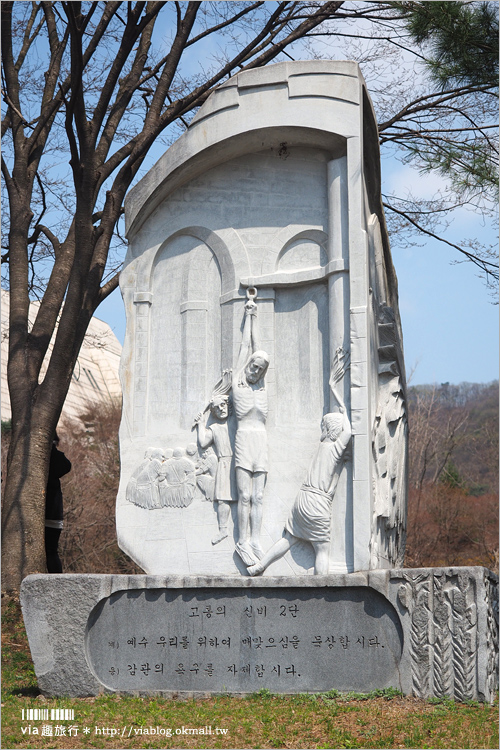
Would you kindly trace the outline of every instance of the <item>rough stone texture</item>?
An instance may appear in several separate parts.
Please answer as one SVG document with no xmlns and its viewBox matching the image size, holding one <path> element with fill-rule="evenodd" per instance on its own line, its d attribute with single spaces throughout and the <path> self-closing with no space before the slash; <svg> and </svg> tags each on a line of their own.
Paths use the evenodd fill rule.
<svg viewBox="0 0 500 750">
<path fill-rule="evenodd" d="M 212 545 L 218 531 L 217 512 L 199 487 L 191 494 L 192 477 L 183 477 L 182 507 L 167 507 L 155 490 L 155 477 L 142 476 L 138 503 L 133 485 L 147 449 L 186 449 L 196 436 L 191 429 L 195 416 L 205 408 L 222 371 L 236 366 L 241 339 L 247 287 L 255 285 L 262 347 L 271 360 L 265 377 L 268 411 L 265 427 L 269 449 L 269 471 L 264 494 L 260 544 L 266 553 L 279 538 L 318 444 L 322 417 L 339 406 L 328 385 L 335 353 L 340 346 L 350 357 L 350 367 L 339 386 L 352 427 L 352 437 L 333 500 L 328 571 L 333 573 L 401 566 L 406 524 L 406 453 L 407 431 L 404 370 L 396 284 L 381 201 L 378 135 L 372 107 L 359 67 L 353 62 L 312 61 L 275 64 L 259 70 L 242 72 L 220 87 L 204 104 L 188 129 L 126 197 L 126 218 L 129 247 L 120 282 L 127 315 L 127 329 L 122 361 L 123 417 L 120 431 L 121 477 L 116 509 L 118 543 L 148 574 L 213 575 L 246 575 L 246 568 L 234 550 L 238 537 L 236 501 L 232 503 L 227 539 Z M 305 576 L 313 573 L 314 555 L 309 542 L 302 542 L 266 570 L 264 576 Z M 227 423 L 234 429 L 235 415 Z"/>
<path fill-rule="evenodd" d="M 390 686 L 420 697 L 445 696 L 460 700 L 493 700 L 498 681 L 498 577 L 484 568 L 455 568 L 379 570 L 342 575 L 258 578 L 185 576 L 35 575 L 23 580 L 21 603 L 39 686 L 45 695 L 85 696 L 106 692 L 199 695 L 214 692 L 248 693 L 263 687 L 282 693 L 336 689 L 365 691 Z M 275 659 L 273 637 L 280 656 Z"/>
<path fill-rule="evenodd" d="M 276 589 L 163 589 L 144 592 L 131 598 L 129 592 L 118 592 L 100 603 L 91 616 L 87 639 L 88 659 L 92 670 L 107 688 L 117 690 L 158 690 L 166 686 L 179 691 L 251 692 L 264 687 L 274 692 L 324 691 L 333 687 L 340 689 L 370 690 L 399 684 L 398 668 L 402 650 L 402 631 L 396 611 L 380 593 L 365 587 L 309 589 L 287 587 Z"/>
</svg>

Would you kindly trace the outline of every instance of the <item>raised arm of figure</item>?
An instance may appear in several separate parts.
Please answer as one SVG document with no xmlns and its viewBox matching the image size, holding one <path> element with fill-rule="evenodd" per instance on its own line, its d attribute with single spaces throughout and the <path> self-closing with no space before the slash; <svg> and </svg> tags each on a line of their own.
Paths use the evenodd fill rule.
<svg viewBox="0 0 500 750">
<path fill-rule="evenodd" d="M 213 443 L 213 434 L 211 429 L 206 427 L 206 424 L 203 423 L 203 414 L 200 412 L 197 416 L 194 421 L 193 428 L 196 427 L 197 429 L 198 443 L 203 450 Z"/>
<path fill-rule="evenodd" d="M 242 340 L 239 353 L 237 364 L 233 371 L 233 382 L 238 380 L 241 372 L 247 362 L 249 357 L 252 352 L 250 350 L 252 339 L 252 327 L 255 319 L 256 303 L 250 300 L 245 305 L 245 316 Z"/>
<path fill-rule="evenodd" d="M 342 396 L 337 387 L 340 382 L 344 378 L 346 373 L 350 366 L 350 352 L 346 351 L 340 346 L 336 351 L 333 359 L 329 383 L 332 392 L 340 408 L 340 412 L 345 411 L 345 404 Z"/>
<path fill-rule="evenodd" d="M 250 315 L 252 319 L 251 335 L 252 353 L 253 353 L 262 349 L 261 345 L 260 336 L 260 329 L 258 321 L 257 306 L 255 302 L 251 302 L 247 304 L 253 305 L 250 308 Z"/>
<path fill-rule="evenodd" d="M 344 452 L 351 438 L 352 431 L 351 428 L 351 424 L 347 415 L 347 411 L 344 405 L 340 406 L 340 411 L 343 416 L 343 420 L 342 429 L 341 433 L 337 439 L 337 441 L 342 452 Z"/>
<path fill-rule="evenodd" d="M 337 386 L 330 384 L 331 390 L 340 408 L 340 411 L 345 413 L 346 408 L 345 405 L 344 401 L 340 393 L 336 387 Z"/>
<path fill-rule="evenodd" d="M 347 416 L 345 407 L 341 406 L 340 408 L 340 412 L 343 416 L 343 420 L 341 432 L 337 439 L 335 440 L 334 449 L 336 452 L 336 463 L 328 493 L 332 496 L 334 495 L 341 471 L 343 463 L 342 458 L 351 437 L 351 425 Z"/>
</svg>

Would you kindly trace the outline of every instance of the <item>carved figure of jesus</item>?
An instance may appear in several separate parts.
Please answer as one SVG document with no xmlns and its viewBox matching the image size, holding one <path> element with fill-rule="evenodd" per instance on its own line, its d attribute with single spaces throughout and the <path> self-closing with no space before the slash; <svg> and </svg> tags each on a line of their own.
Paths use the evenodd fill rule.
<svg viewBox="0 0 500 750">
<path fill-rule="evenodd" d="M 311 462 L 306 479 L 299 491 L 285 526 L 283 536 L 266 553 L 261 560 L 248 568 L 249 575 L 253 576 L 261 574 L 270 564 L 284 555 L 300 539 L 309 541 L 315 550 L 315 574 L 328 574 L 329 559 L 330 525 L 332 503 L 343 462 L 343 456 L 351 436 L 351 426 L 346 414 L 345 406 L 341 405 L 339 413 L 332 413 L 324 415 L 321 425 L 322 431 L 319 446 Z"/>
<path fill-rule="evenodd" d="M 268 402 L 264 379 L 269 365 L 269 355 L 260 348 L 257 319 L 256 291 L 252 294 L 249 289 L 247 295 L 249 299 L 245 305 L 245 316 L 242 340 L 237 364 L 233 371 L 232 390 L 233 404 L 237 422 L 237 429 L 235 441 L 235 466 L 238 495 L 238 539 L 236 550 L 246 566 L 256 563 L 264 554 L 260 544 L 263 496 L 268 470 L 268 457 L 266 423 L 268 412 Z"/>
</svg>

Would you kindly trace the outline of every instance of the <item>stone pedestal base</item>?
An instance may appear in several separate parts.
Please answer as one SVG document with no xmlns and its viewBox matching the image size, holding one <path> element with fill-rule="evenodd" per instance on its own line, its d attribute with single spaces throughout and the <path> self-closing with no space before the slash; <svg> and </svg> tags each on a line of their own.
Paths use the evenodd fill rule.
<svg viewBox="0 0 500 750">
<path fill-rule="evenodd" d="M 492 700 L 497 684 L 498 650 L 498 578 L 482 567 L 384 570 L 302 578 L 191 577 L 100 575 L 33 575 L 22 581 L 21 603 L 38 682 L 43 693 L 52 696 L 87 696 L 109 691 L 128 694 L 203 695 L 214 693 L 248 693 L 264 688 L 280 693 L 317 692 L 333 689 L 364 692 L 390 686 L 420 697 L 446 696 L 460 700 Z"/>
</svg>

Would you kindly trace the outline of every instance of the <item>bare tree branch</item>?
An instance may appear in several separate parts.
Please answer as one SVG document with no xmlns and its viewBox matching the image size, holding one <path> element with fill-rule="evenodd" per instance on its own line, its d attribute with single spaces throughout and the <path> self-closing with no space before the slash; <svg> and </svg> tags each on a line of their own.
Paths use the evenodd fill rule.
<svg viewBox="0 0 500 750">
<path fill-rule="evenodd" d="M 481 258 L 469 252 L 464 248 L 441 237 L 424 227 L 406 212 L 399 210 L 394 206 L 384 201 L 383 204 L 385 208 L 403 217 L 406 221 L 414 226 L 424 234 L 442 242 L 458 251 L 462 254 L 470 261 L 482 270 L 487 275 L 492 277 L 493 279 L 498 280 L 499 276 L 498 266 L 491 262 Z"/>
</svg>

